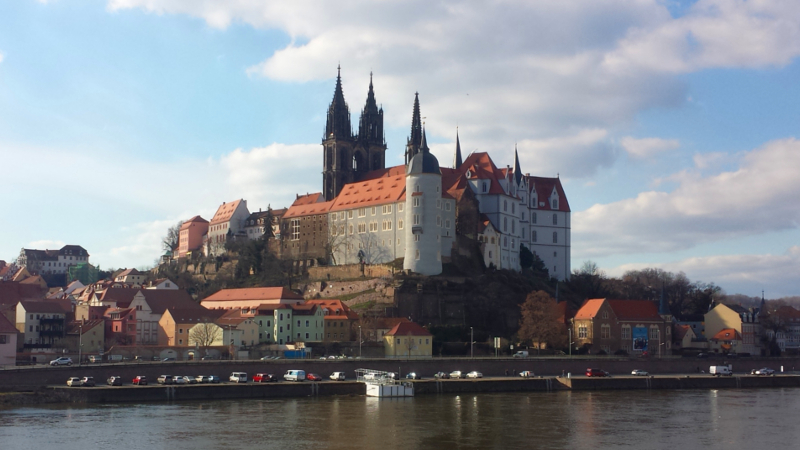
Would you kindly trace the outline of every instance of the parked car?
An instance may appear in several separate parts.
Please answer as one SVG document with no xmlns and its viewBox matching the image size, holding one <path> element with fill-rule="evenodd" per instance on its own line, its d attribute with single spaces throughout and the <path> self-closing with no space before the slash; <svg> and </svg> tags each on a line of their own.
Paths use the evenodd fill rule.
<svg viewBox="0 0 800 450">
<path fill-rule="evenodd" d="M 81 385 L 81 379 L 78 377 L 71 377 L 67 379 L 66 385 L 72 387 L 76 387 Z"/>
<path fill-rule="evenodd" d="M 306 373 L 301 370 L 288 370 L 284 375 L 284 379 L 287 381 L 292 381 L 301 382 L 306 379 Z"/>
<path fill-rule="evenodd" d="M 449 379 L 450 377 L 450 375 L 448 373 L 444 372 L 437 372 L 434 376 L 435 379 Z"/>
<path fill-rule="evenodd" d="M 595 368 L 587 368 L 586 371 L 585 375 L 588 377 L 610 377 L 609 373 L 601 369 Z"/>
<path fill-rule="evenodd" d="M 247 373 L 241 372 L 233 372 L 229 377 L 229 381 L 231 382 L 242 383 L 246 383 L 248 382 L 248 378 Z"/>
<path fill-rule="evenodd" d="M 257 373 L 253 378 L 253 382 L 261 383 L 270 382 L 274 382 L 278 381 L 274 374 L 261 373 Z"/>
<path fill-rule="evenodd" d="M 148 384 L 146 376 L 136 376 L 132 381 L 133 386 L 134 385 L 146 385 Z"/>
<path fill-rule="evenodd" d="M 334 372 L 328 377 L 332 380 L 337 381 L 343 381 L 347 378 L 346 377 L 344 372 Z"/>
<path fill-rule="evenodd" d="M 80 386 L 87 387 L 93 387 L 96 385 L 95 381 L 93 377 L 83 377 L 80 381 Z"/>
<path fill-rule="evenodd" d="M 730 366 L 715 365 L 717 366 L 710 366 L 709 374 L 719 377 L 722 376 L 730 376 L 734 375 Z"/>
<path fill-rule="evenodd" d="M 774 375 L 775 371 L 772 369 L 765 367 L 760 369 L 754 370 L 750 373 L 752 374 L 757 375 Z"/>
<path fill-rule="evenodd" d="M 520 350 L 522 351 L 518 351 L 512 355 L 513 357 L 518 358 L 524 358 L 529 356 L 529 352 L 525 350 Z"/>
<path fill-rule="evenodd" d="M 470 371 L 466 376 L 466 378 L 475 378 L 475 379 L 484 377 L 483 376 L 482 373 L 477 371 Z"/>
<path fill-rule="evenodd" d="M 387 372 L 386 377 L 386 378 L 394 380 L 397 380 L 399 377 L 397 373 L 393 372 Z"/>
<path fill-rule="evenodd" d="M 214 356 L 210 355 L 206 355 L 204 356 L 200 359 L 204 361 L 209 360 L 214 360 L 218 359 Z"/>
<path fill-rule="evenodd" d="M 457 379 L 463 378 L 462 372 L 460 371 L 454 371 L 449 374 L 450 378 Z"/>
<path fill-rule="evenodd" d="M 211 383 L 216 384 L 221 382 L 221 380 L 218 376 L 212 375 L 211 374 L 208 378 L 208 382 Z"/>
<path fill-rule="evenodd" d="M 123 384 L 122 377 L 118 376 L 112 376 L 107 379 L 107 384 L 113 386 L 122 386 Z"/>
<path fill-rule="evenodd" d="M 526 370 L 527 371 L 521 371 L 518 375 L 524 378 L 529 378 L 534 376 L 534 373 Z"/>
<path fill-rule="evenodd" d="M 195 377 L 195 381 L 198 383 L 202 384 L 206 383 L 210 383 L 209 378 L 209 376 L 201 375 L 199 375 Z"/>
<path fill-rule="evenodd" d="M 650 374 L 646 371 L 637 369 L 634 369 L 631 373 L 632 375 L 637 376 L 647 376 Z"/>
<path fill-rule="evenodd" d="M 157 384 L 168 385 L 173 384 L 173 376 L 169 375 L 160 375 L 157 379 Z"/>
<path fill-rule="evenodd" d="M 423 378 L 418 374 L 415 372 L 411 372 L 406 375 L 406 379 L 410 379 L 414 380 L 421 379 Z"/>
<path fill-rule="evenodd" d="M 173 379 L 173 384 L 187 384 L 187 383 L 186 379 L 182 376 L 174 376 Z"/>
<path fill-rule="evenodd" d="M 320 375 L 313 373 L 309 373 L 306 375 L 306 379 L 310 381 L 322 381 L 322 377 Z"/>
<path fill-rule="evenodd" d="M 186 376 L 181 377 L 183 378 L 186 384 L 196 384 L 197 382 L 196 378 L 194 377 Z"/>
<path fill-rule="evenodd" d="M 50 366 L 66 365 L 71 366 L 73 363 L 72 359 L 68 357 L 60 357 L 58 358 L 49 362 Z"/>
</svg>

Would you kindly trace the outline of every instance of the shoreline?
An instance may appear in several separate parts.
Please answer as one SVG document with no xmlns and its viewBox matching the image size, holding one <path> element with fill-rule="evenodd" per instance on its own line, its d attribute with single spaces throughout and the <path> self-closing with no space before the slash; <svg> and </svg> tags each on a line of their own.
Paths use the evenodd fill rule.
<svg viewBox="0 0 800 450">
<path fill-rule="evenodd" d="M 161 402 L 305 397 L 328 396 L 365 396 L 365 384 L 355 381 L 325 382 L 231 383 L 166 386 L 161 385 L 139 386 L 99 386 L 95 387 L 39 386 L 27 391 L 8 392 L 0 394 L 0 407 L 11 408 L 51 404 L 156 403 Z M 771 388 L 791 388 L 800 387 L 800 375 L 784 375 L 766 376 L 736 375 L 728 377 L 717 377 L 707 374 L 667 375 L 641 377 L 627 376 L 607 378 L 590 378 L 584 377 L 488 378 L 464 380 L 414 380 L 415 395 L 510 392 L 544 392 L 620 390 L 730 389 Z"/>
</svg>

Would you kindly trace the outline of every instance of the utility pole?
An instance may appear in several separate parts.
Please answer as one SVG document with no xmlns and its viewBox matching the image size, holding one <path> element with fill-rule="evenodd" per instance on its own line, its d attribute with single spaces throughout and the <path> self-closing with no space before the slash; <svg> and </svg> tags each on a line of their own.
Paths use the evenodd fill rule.
<svg viewBox="0 0 800 450">
<path fill-rule="evenodd" d="M 473 358 L 474 358 L 473 347 L 474 342 L 474 338 L 473 327 L 470 327 L 470 337 L 471 335 L 470 342 L 470 357 Z"/>
<path fill-rule="evenodd" d="M 78 364 L 81 365 L 82 357 L 82 325 L 83 324 L 79 325 L 79 355 Z"/>
<path fill-rule="evenodd" d="M 363 356 L 362 355 L 362 328 L 363 327 L 359 326 L 359 357 Z"/>
</svg>

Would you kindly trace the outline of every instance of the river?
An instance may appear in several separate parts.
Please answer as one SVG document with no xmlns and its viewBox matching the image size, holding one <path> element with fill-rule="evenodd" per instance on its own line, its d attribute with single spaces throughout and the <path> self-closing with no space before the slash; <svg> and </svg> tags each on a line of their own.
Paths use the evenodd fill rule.
<svg viewBox="0 0 800 450">
<path fill-rule="evenodd" d="M 793 448 L 800 440 L 800 429 L 796 421 L 800 414 L 800 389 L 789 389 L 565 392 L 551 393 L 513 393 L 423 396 L 406 399 L 380 399 L 361 397 L 330 397 L 266 400 L 184 402 L 168 404 L 118 404 L 83 406 L 64 405 L 0 410 L 0 448 L 4 450 L 83 450 L 105 448 L 130 449 L 370 449 L 374 450 L 459 448 L 466 449 L 704 449 L 754 449 Z"/>
</svg>

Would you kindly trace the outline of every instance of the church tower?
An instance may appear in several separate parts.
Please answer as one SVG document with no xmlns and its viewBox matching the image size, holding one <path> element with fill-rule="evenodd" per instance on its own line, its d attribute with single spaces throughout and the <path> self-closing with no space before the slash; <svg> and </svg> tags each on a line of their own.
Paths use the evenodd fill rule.
<svg viewBox="0 0 800 450">
<path fill-rule="evenodd" d="M 383 110 L 377 106 L 374 93 L 371 73 L 368 93 L 366 103 L 363 109 L 359 122 L 359 130 L 356 140 L 357 142 L 354 157 L 357 163 L 361 163 L 358 168 L 357 174 L 385 168 L 385 155 L 386 147 L 383 125 Z"/>
<path fill-rule="evenodd" d="M 413 109 L 412 118 L 411 133 L 408 139 L 405 155 L 405 164 L 408 165 L 414 156 L 419 153 L 422 140 L 422 129 L 418 93 L 415 93 L 415 99 Z"/>
<path fill-rule="evenodd" d="M 323 195 L 326 201 L 331 200 L 337 196 L 345 184 L 355 181 L 355 166 L 354 153 L 355 140 L 352 133 L 349 108 L 344 98 L 341 81 L 341 70 L 338 66 L 337 80 L 333 100 L 328 110 L 325 133 L 322 140 L 324 156 L 323 167 Z"/>
</svg>

